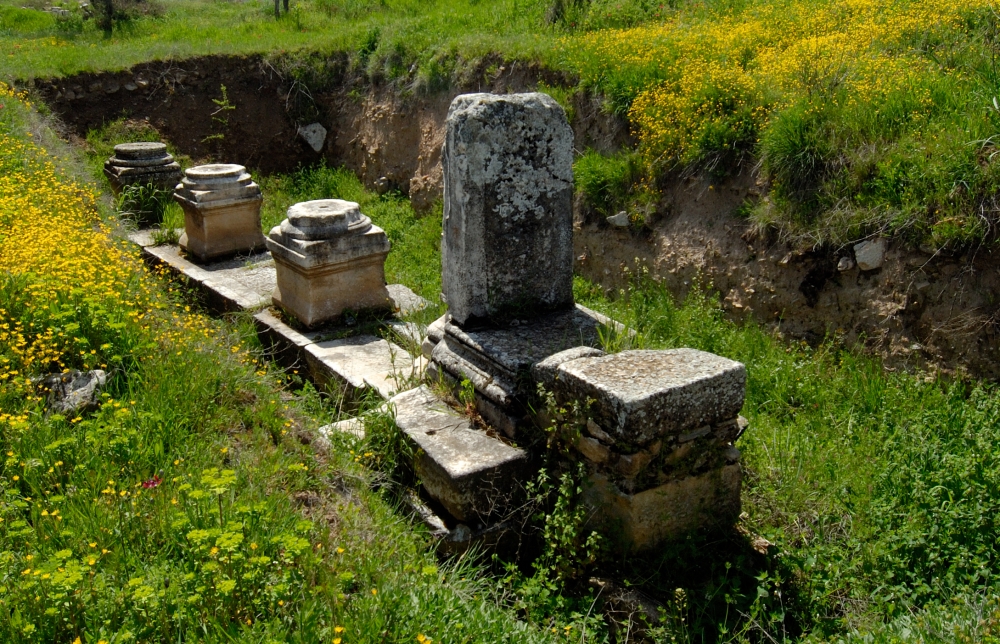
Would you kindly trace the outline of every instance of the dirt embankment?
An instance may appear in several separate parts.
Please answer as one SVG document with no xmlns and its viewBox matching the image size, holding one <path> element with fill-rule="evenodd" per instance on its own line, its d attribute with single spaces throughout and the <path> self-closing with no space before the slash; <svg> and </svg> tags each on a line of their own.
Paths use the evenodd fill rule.
<svg viewBox="0 0 1000 644">
<path fill-rule="evenodd" d="M 736 209 L 757 187 L 750 171 L 718 183 L 703 177 L 676 178 L 664 195 L 657 222 L 640 232 L 613 228 L 579 203 L 576 211 L 578 271 L 611 289 L 622 285 L 624 266 L 633 267 L 636 259 L 680 296 L 694 283 L 709 284 L 721 294 L 726 311 L 736 319 L 755 319 L 790 337 L 816 341 L 836 332 L 849 344 L 860 343 L 886 357 L 888 366 L 957 369 L 992 378 L 1000 377 L 996 332 L 1000 314 L 1000 258 L 986 249 L 959 257 L 924 254 L 889 245 L 881 269 L 837 269 L 854 263 L 851 247 L 806 252 L 749 237 L 747 225 L 735 216 Z M 385 186 L 407 192 L 417 208 L 428 208 L 441 194 L 440 154 L 447 108 L 455 94 L 470 91 L 508 92 L 534 90 L 540 80 L 553 85 L 561 80 L 538 66 L 491 63 L 457 89 L 432 95 L 404 94 L 391 87 L 375 87 L 334 68 L 332 90 L 312 93 L 261 59 L 213 57 L 177 62 L 155 62 L 117 73 L 89 74 L 36 84 L 46 101 L 77 137 L 112 118 L 145 119 L 178 149 L 193 159 L 237 162 L 265 173 L 284 172 L 323 159 L 350 167 L 370 187 Z M 626 122 L 602 112 L 600 99 L 580 94 L 574 100 L 576 149 L 595 148 L 607 153 L 630 143 Z M 297 127 L 318 121 L 329 131 L 323 149 L 316 153 L 297 136 Z M 223 84 L 232 109 L 220 112 Z"/>
</svg>

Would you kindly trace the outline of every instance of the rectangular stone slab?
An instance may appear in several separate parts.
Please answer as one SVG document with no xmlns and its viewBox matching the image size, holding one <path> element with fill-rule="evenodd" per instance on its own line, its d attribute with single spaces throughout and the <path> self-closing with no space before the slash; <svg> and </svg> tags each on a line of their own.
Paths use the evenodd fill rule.
<svg viewBox="0 0 1000 644">
<path fill-rule="evenodd" d="M 359 402 L 367 390 L 372 390 L 383 398 L 387 398 L 400 389 L 406 387 L 413 373 L 414 363 L 410 354 L 397 345 L 375 336 L 363 335 L 312 343 L 305 347 L 306 360 L 313 380 L 333 392 L 342 392 L 348 401 Z"/>
<path fill-rule="evenodd" d="M 416 472 L 428 494 L 440 503 L 458 520 L 467 522 L 501 514 L 516 500 L 528 470 L 528 455 L 525 450 L 513 447 L 472 428 L 468 418 L 457 413 L 440 400 L 425 385 L 394 396 L 389 400 L 395 411 L 396 424 L 419 449 L 414 464 Z"/>
<path fill-rule="evenodd" d="M 143 258 L 152 265 L 164 265 L 176 274 L 184 277 L 204 294 L 208 308 L 214 312 L 226 313 L 259 308 L 269 305 L 274 285 L 275 266 L 267 253 L 260 253 L 246 257 L 202 265 L 195 264 L 184 256 L 177 245 L 143 246 Z"/>
<path fill-rule="evenodd" d="M 297 369 L 307 369 L 305 348 L 312 344 L 323 335 L 322 331 L 299 331 L 291 327 L 269 310 L 263 310 L 254 315 L 254 322 L 260 342 L 270 350 L 272 359 L 288 368 Z"/>
<path fill-rule="evenodd" d="M 688 348 L 664 350 L 636 350 L 596 357 L 586 357 L 558 364 L 554 385 L 557 396 L 563 399 L 594 400 L 590 410 L 594 420 L 617 440 L 642 445 L 660 437 L 677 435 L 707 425 L 712 425 L 736 418 L 745 402 L 746 371 L 743 364 L 710 353 Z"/>
</svg>

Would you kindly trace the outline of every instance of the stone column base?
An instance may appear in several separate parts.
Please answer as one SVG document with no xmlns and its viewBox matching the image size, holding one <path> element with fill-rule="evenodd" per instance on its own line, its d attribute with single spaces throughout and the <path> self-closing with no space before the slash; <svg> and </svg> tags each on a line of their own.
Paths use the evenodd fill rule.
<svg viewBox="0 0 1000 644">
<path fill-rule="evenodd" d="M 272 299 L 274 304 L 292 315 L 308 328 L 339 318 L 345 310 L 392 310 L 393 306 L 385 283 L 384 264 L 387 253 L 378 253 L 342 262 L 306 269 L 286 261 L 277 254 L 272 252 L 276 265 L 277 284 Z"/>
<path fill-rule="evenodd" d="M 262 198 L 232 201 L 225 203 L 197 205 L 187 200 L 175 197 L 185 212 L 185 231 L 180 238 L 179 246 L 187 252 L 203 262 L 239 253 L 250 252 L 261 249 L 265 246 L 264 236 L 260 228 L 260 210 Z"/>
</svg>

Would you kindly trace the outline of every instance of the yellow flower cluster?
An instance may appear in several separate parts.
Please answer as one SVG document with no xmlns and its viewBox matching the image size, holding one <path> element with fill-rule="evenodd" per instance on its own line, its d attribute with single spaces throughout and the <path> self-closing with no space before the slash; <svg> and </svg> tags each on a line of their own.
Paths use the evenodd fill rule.
<svg viewBox="0 0 1000 644">
<path fill-rule="evenodd" d="M 109 353 L 139 361 L 154 348 L 192 350 L 199 339 L 214 338 L 209 320 L 166 300 L 135 251 L 115 240 L 100 219 L 96 208 L 97 192 L 65 178 L 42 149 L 25 137 L 19 136 L 0 120 L 0 288 L 9 295 L 0 302 L 0 392 L 28 398 L 35 395 L 31 377 L 72 368 L 108 368 Z M 29 108 L 26 97 L 0 82 L 0 109 Z M 0 424 L 23 424 L 25 416 L 2 414 Z M 154 318 L 153 310 L 174 308 Z M 89 333 L 79 327 L 90 324 Z"/>
<path fill-rule="evenodd" d="M 889 93 L 899 91 L 927 92 L 913 85 L 921 75 L 946 73 L 917 49 L 938 42 L 963 27 L 965 18 L 973 12 L 988 10 L 991 0 L 776 0 L 754 4 L 740 13 L 723 14 L 711 19 L 689 20 L 682 14 L 667 23 L 622 30 L 603 30 L 562 43 L 563 51 L 592 82 L 607 77 L 633 78 L 635 97 L 629 115 L 648 156 L 688 162 L 700 140 L 721 124 L 736 129 L 761 129 L 770 113 L 816 91 L 833 88 L 843 89 L 848 103 L 876 105 Z M 928 103 L 929 95 L 914 96 L 916 105 Z"/>
</svg>

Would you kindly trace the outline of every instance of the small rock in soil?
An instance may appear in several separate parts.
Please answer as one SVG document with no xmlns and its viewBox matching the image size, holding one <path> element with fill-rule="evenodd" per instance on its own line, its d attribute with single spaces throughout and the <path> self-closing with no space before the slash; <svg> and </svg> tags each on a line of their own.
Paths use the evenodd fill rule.
<svg viewBox="0 0 1000 644">
<path fill-rule="evenodd" d="M 863 271 L 875 270 L 882 266 L 886 249 L 886 243 L 884 239 L 880 238 L 873 240 L 868 240 L 855 245 L 854 250 L 858 267 Z"/>
<path fill-rule="evenodd" d="M 840 257 L 840 260 L 838 261 L 837 270 L 840 272 L 846 272 L 851 270 L 855 267 L 855 262 L 849 257 Z"/>
<path fill-rule="evenodd" d="M 51 412 L 65 415 L 83 411 L 97 405 L 101 389 L 106 382 L 106 373 L 102 370 L 95 370 L 86 372 L 72 371 L 64 373 L 52 374 L 43 378 L 40 384 L 48 390 L 47 408 Z"/>
<path fill-rule="evenodd" d="M 606 218 L 606 220 L 610 225 L 621 228 L 627 228 L 630 224 L 628 213 L 625 211 L 621 211 L 615 215 Z"/>
<path fill-rule="evenodd" d="M 611 451 L 595 439 L 588 437 L 580 437 L 576 446 L 578 451 L 584 455 L 589 461 L 600 464 L 608 460 Z"/>
<path fill-rule="evenodd" d="M 327 134 L 326 128 L 319 123 L 312 123 L 298 129 L 298 134 L 316 153 L 322 150 Z"/>
</svg>

